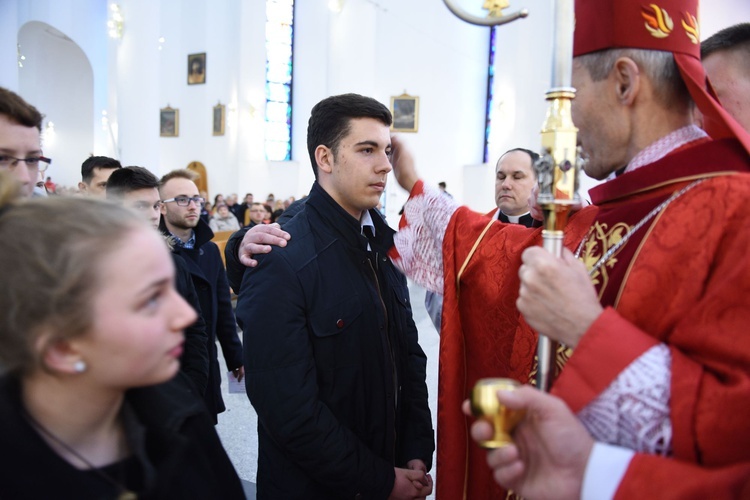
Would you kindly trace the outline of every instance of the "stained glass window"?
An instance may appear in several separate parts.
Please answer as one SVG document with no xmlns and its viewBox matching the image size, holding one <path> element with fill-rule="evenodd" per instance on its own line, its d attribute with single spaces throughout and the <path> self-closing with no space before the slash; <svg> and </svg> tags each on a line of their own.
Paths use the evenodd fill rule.
<svg viewBox="0 0 750 500">
<path fill-rule="evenodd" d="M 294 0 L 266 0 L 267 19 L 266 26 L 266 110 L 265 149 L 266 159 L 273 161 L 291 161 L 292 87 L 292 74 L 293 60 L 292 56 L 293 34 Z"/>
<path fill-rule="evenodd" d="M 496 33 L 497 27 L 493 27 L 491 30 L 489 54 L 488 71 L 487 98 L 485 122 L 486 123 L 484 147 L 483 162 L 487 164 L 489 156 L 489 143 L 491 135 L 492 119 L 492 112 L 494 104 L 494 87 L 495 65 L 495 49 Z"/>
</svg>

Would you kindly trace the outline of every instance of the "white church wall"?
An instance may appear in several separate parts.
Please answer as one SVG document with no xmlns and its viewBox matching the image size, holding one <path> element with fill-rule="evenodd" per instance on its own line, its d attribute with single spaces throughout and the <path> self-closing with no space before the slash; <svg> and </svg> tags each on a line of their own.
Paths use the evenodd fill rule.
<svg viewBox="0 0 750 500">
<path fill-rule="evenodd" d="M 159 132 L 158 109 L 168 104 L 177 109 L 183 102 L 174 93 L 168 103 L 160 91 L 163 76 L 178 69 L 164 53 L 170 49 L 166 43 L 162 51 L 158 50 L 158 38 L 163 35 L 167 37 L 173 33 L 163 33 L 160 27 L 160 2 L 129 2 L 120 6 L 126 20 L 122 39 L 109 41 L 114 47 L 113 85 L 109 89 L 112 106 L 109 110 L 110 121 L 117 129 L 116 137 L 120 161 L 125 165 L 135 165 L 144 167 L 159 175 L 173 166 L 164 164 L 161 148 L 172 146 L 160 142 Z"/>
<path fill-rule="evenodd" d="M 0 86 L 6 88 L 14 90 L 18 90 L 18 57 L 16 47 L 17 49 L 19 24 L 18 1 L 5 1 L 0 3 L 0 69 Z"/>
<path fill-rule="evenodd" d="M 726 27 L 739 23 L 746 22 L 750 22 L 750 3 L 746 0 L 723 0 L 720 2 L 711 2 L 707 0 L 702 0 L 699 11 L 700 33 L 701 40 L 704 40 L 718 31 Z"/>
<path fill-rule="evenodd" d="M 23 1 L 6 0 L 0 3 L 0 23 L 3 33 L 0 39 L 0 84 L 17 92 L 39 108 L 45 116 L 44 126 L 51 121 L 55 126 L 55 135 L 48 134 L 44 141 L 45 154 L 53 158 L 53 165 L 48 173 L 55 181 L 74 186 L 80 179 L 80 162 L 95 149 L 95 143 L 104 135 L 97 126 L 97 111 L 106 106 L 106 4 L 95 0 Z M 24 56 L 23 67 L 18 67 L 18 53 Z"/>
<path fill-rule="evenodd" d="M 430 186 L 444 180 L 457 200 L 484 212 L 492 206 L 491 186 L 495 159 L 505 150 L 519 145 L 538 149 L 538 135 L 546 107 L 543 95 L 549 86 L 552 0 L 529 3 L 530 17 L 499 29 L 495 86 L 494 127 L 488 165 L 482 165 L 489 29 L 468 25 L 451 14 L 439 0 L 346 0 L 340 13 L 330 12 L 325 1 L 297 1 L 295 27 L 292 163 L 279 165 L 265 160 L 263 149 L 265 93 L 265 3 L 261 1 L 149 0 L 119 0 L 125 23 L 121 41 L 106 37 L 107 3 L 99 0 L 5 0 L 0 3 L 0 84 L 20 93 L 50 116 L 58 114 L 59 91 L 72 103 L 76 95 L 60 72 L 35 79 L 33 89 L 20 84 L 16 45 L 21 28 L 31 20 L 46 23 L 68 36 L 83 52 L 92 69 L 92 104 L 76 111 L 86 124 L 58 126 L 58 135 L 76 139 L 81 145 L 64 142 L 77 158 L 91 153 L 120 156 L 124 164 L 141 164 L 160 174 L 198 160 L 208 167 L 211 194 L 252 192 L 261 199 L 271 191 L 278 197 L 306 194 L 313 177 L 306 145 L 307 122 L 311 107 L 323 97 L 344 91 L 369 94 L 387 105 L 392 97 L 405 91 L 420 98 L 419 132 L 401 135 L 413 151 L 421 175 Z M 744 0 L 726 0 L 721 6 L 705 3 L 701 11 L 703 38 L 728 24 L 750 18 L 750 5 Z M 187 85 L 187 54 L 207 52 L 207 79 L 205 85 Z M 159 137 L 158 112 L 168 104 L 180 110 L 179 137 Z M 391 178 L 386 196 L 389 221 L 394 224 L 406 195 Z M 68 185 L 77 181 L 79 161 L 54 162 L 50 175 Z M 219 102 L 226 105 L 225 136 L 211 135 L 211 108 Z M 111 129 L 101 126 L 102 111 L 107 111 Z"/>
<path fill-rule="evenodd" d="M 32 21 L 23 25 L 19 33 L 19 41 L 29 55 L 19 75 L 19 90 L 23 95 L 34 96 L 33 102 L 44 114 L 42 133 L 42 147 L 45 155 L 54 159 L 49 174 L 58 182 L 70 185 L 80 180 L 80 166 L 82 161 L 93 149 L 93 77 L 92 68 L 82 50 L 63 33 L 43 22 Z M 54 86 L 49 86 L 54 80 Z"/>
<path fill-rule="evenodd" d="M 389 105 L 391 96 L 397 96 L 405 91 L 420 98 L 418 132 L 399 134 L 413 152 L 418 170 L 427 185 L 435 187 L 440 180 L 446 182 L 448 190 L 461 202 L 467 201 L 461 196 L 464 185 L 463 165 L 481 163 L 483 152 L 487 71 L 489 48 L 489 29 L 469 25 L 452 15 L 441 2 L 403 2 L 396 0 L 381 0 L 375 10 L 377 25 L 376 77 L 377 86 L 374 97 Z M 387 218 L 393 226 L 398 222 L 398 212 L 408 196 L 391 177 L 386 197 Z"/>
</svg>

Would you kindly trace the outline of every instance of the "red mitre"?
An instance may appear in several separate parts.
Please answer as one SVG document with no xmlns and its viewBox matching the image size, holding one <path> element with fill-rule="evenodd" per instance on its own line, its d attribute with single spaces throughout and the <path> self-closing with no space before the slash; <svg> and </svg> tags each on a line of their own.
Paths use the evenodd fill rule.
<svg viewBox="0 0 750 500">
<path fill-rule="evenodd" d="M 657 0 L 653 3 L 630 0 L 576 0 L 575 5 L 576 24 L 574 34 L 574 57 L 605 49 L 618 48 L 631 48 L 672 52 L 680 72 L 694 101 L 704 116 L 704 127 L 713 139 L 736 137 L 750 154 L 750 135 L 722 107 L 708 84 L 700 59 L 700 35 L 698 19 L 698 0 Z"/>
</svg>

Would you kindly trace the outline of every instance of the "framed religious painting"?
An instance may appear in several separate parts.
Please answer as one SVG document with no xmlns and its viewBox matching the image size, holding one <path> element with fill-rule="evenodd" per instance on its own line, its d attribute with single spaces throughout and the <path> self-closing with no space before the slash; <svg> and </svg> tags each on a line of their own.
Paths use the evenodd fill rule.
<svg viewBox="0 0 750 500">
<path fill-rule="evenodd" d="M 206 84 L 206 53 L 199 53 L 197 54 L 192 54 L 188 55 L 188 73 L 187 82 L 189 85 L 202 84 Z"/>
<path fill-rule="evenodd" d="M 165 108 L 160 108 L 160 137 L 177 137 L 179 133 L 179 110 L 168 106 Z"/>
<path fill-rule="evenodd" d="M 419 97 L 409 95 L 405 93 L 403 95 L 391 97 L 390 110 L 393 116 L 393 122 L 390 130 L 397 132 L 403 132 L 416 133 L 418 130 L 419 106 Z"/>
<path fill-rule="evenodd" d="M 223 136 L 225 133 L 225 128 L 226 106 L 219 103 L 213 107 L 213 136 Z"/>
</svg>

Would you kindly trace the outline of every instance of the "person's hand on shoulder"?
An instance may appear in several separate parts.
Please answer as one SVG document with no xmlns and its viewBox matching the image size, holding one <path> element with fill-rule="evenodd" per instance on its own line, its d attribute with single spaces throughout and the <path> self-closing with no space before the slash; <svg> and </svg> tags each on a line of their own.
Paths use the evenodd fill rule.
<svg viewBox="0 0 750 500">
<path fill-rule="evenodd" d="M 258 224 L 248 230 L 238 248 L 238 256 L 241 263 L 248 267 L 255 267 L 258 262 L 252 257 L 255 255 L 268 253 L 272 250 L 273 246 L 285 247 L 290 236 L 287 232 L 283 231 L 277 223 L 272 224 Z"/>
</svg>

